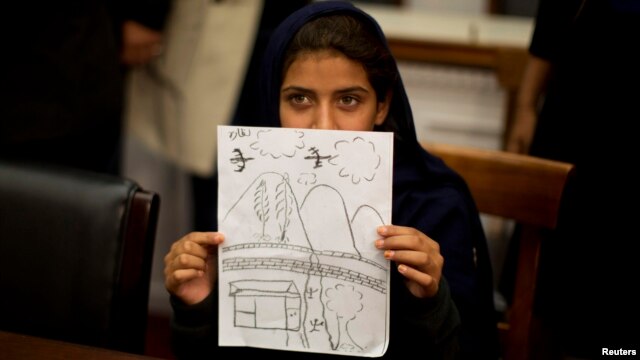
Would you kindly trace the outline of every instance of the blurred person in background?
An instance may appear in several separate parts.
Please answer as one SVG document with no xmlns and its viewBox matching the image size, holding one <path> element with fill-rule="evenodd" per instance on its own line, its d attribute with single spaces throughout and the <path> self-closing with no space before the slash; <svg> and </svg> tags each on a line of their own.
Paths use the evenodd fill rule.
<svg viewBox="0 0 640 360">
<path fill-rule="evenodd" d="M 543 248 L 540 307 L 552 331 L 552 343 L 560 354 L 585 358 L 601 357 L 603 349 L 637 349 L 640 345 L 640 332 L 629 324 L 638 324 L 637 296 L 630 293 L 639 270 L 630 247 L 638 216 L 632 205 L 629 210 L 618 210 L 620 201 L 634 203 L 638 197 L 637 177 L 629 173 L 636 162 L 635 123 L 640 117 L 638 84 L 640 80 L 640 56 L 636 48 L 640 34 L 640 2 L 620 0 L 594 1 L 588 0 L 555 1 L 541 0 L 529 49 L 530 55 L 518 96 L 516 114 L 508 139 L 507 150 L 576 164 L 576 175 L 567 191 L 564 208 L 554 240 Z"/>
<path fill-rule="evenodd" d="M 146 63 L 161 50 L 161 31 L 171 0 L 133 0 L 129 1 L 83 0 L 57 2 L 36 0 L 27 2 L 12 2 L 4 7 L 6 16 L 3 22 L 5 54 L 0 65 L 0 158 L 60 165 L 113 174 L 120 174 L 122 113 L 124 96 L 123 77 L 128 66 Z"/>
</svg>

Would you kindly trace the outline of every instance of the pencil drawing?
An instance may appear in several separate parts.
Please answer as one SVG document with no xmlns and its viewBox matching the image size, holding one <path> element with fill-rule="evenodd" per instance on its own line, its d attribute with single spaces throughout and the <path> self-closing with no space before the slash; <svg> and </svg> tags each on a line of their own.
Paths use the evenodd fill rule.
<svg viewBox="0 0 640 360">
<path fill-rule="evenodd" d="M 385 342 L 388 331 L 388 301 L 389 261 L 372 245 L 376 239 L 375 228 L 388 222 L 390 205 L 379 208 L 380 199 L 370 202 L 372 189 L 390 190 L 389 169 L 381 169 L 382 159 L 374 141 L 364 134 L 338 131 L 327 133 L 309 130 L 257 128 L 245 129 L 231 127 L 226 136 L 219 137 L 220 155 L 231 154 L 232 161 L 221 163 L 219 224 L 228 238 L 219 249 L 219 256 L 221 296 L 221 306 L 226 306 L 221 321 L 245 332 L 243 339 L 256 346 L 329 353 L 353 354 L 364 353 Z M 385 176 L 376 180 L 381 170 Z"/>
</svg>

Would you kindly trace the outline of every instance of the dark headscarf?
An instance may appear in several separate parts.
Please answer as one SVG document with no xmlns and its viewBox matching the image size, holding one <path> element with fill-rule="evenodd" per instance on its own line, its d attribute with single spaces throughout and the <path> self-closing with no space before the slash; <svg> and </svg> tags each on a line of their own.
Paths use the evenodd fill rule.
<svg viewBox="0 0 640 360">
<path fill-rule="evenodd" d="M 283 63 L 287 47 L 297 31 L 311 20 L 328 15 L 343 14 L 353 16 L 369 23 L 383 43 L 388 47 L 385 36 L 377 22 L 369 15 L 348 2 L 344 1 L 322 1 L 302 8 L 291 15 L 276 29 L 266 50 L 263 62 L 260 86 L 263 94 L 261 104 L 261 120 L 263 126 L 280 127 L 279 110 L 280 89 L 283 77 Z M 412 113 L 405 88 L 399 75 L 393 89 L 393 96 L 389 113 L 396 126 L 396 142 L 400 141 L 401 153 L 423 158 L 419 162 L 425 163 L 430 173 L 428 181 L 438 179 L 452 182 L 465 187 L 461 179 L 440 162 L 427 154 L 422 148 L 417 139 Z M 393 59 L 394 66 L 398 66 Z"/>
<path fill-rule="evenodd" d="M 443 271 L 461 318 L 460 344 L 464 354 L 477 358 L 496 358 L 497 337 L 493 297 L 492 275 L 486 241 L 475 205 L 463 180 L 440 160 L 424 150 L 418 142 L 409 101 L 400 76 L 394 85 L 389 119 L 395 122 L 393 194 L 393 209 L 392 220 L 395 225 L 411 226 L 425 233 L 440 244 L 445 263 Z M 348 2 L 334 1 L 322 1 L 307 6 L 292 14 L 276 29 L 266 50 L 261 79 L 263 125 L 279 127 L 279 102 L 284 58 L 288 45 L 298 30 L 309 21 L 323 16 L 341 14 L 352 16 L 370 25 L 384 44 L 388 47 L 385 36 L 376 21 L 370 16 Z M 400 296 L 392 299 L 392 328 L 393 324 L 393 310 L 408 300 Z M 392 287 L 398 284 L 404 288 L 402 279 L 395 270 L 392 276 Z M 407 293 L 404 289 L 393 288 L 392 294 L 400 292 Z"/>
</svg>

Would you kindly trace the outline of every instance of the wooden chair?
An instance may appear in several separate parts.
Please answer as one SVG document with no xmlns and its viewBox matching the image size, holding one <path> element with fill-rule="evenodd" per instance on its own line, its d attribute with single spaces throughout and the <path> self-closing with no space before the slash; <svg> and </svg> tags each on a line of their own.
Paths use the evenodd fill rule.
<svg viewBox="0 0 640 360">
<path fill-rule="evenodd" d="M 122 178 L 68 169 L 0 162 L 0 293 L 0 330 L 137 353 L 144 353 L 150 277 L 160 196 L 155 193 L 143 190 L 136 183 Z"/>
<path fill-rule="evenodd" d="M 499 323 L 502 347 L 503 359 L 531 359 L 540 356 L 538 352 L 541 342 L 540 319 L 536 317 L 533 310 L 536 290 L 541 245 L 546 234 L 545 230 L 556 228 L 563 193 L 575 168 L 572 164 L 548 160 L 505 152 L 433 143 L 423 143 L 424 147 L 432 154 L 439 157 L 466 180 L 480 212 L 514 220 L 521 225 L 521 232 L 515 278 L 513 299 L 507 310 L 505 322 Z"/>
</svg>

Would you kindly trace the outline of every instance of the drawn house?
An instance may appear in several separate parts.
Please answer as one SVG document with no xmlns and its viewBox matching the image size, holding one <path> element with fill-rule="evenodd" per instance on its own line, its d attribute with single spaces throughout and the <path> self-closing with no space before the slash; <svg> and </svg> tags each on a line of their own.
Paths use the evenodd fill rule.
<svg viewBox="0 0 640 360">
<path fill-rule="evenodd" d="M 234 326 L 239 327 L 259 328 L 264 329 L 299 330 L 300 326 L 301 296 L 293 281 L 273 281 L 239 280 L 230 283 L 230 289 L 229 296 L 234 296 Z"/>
</svg>

